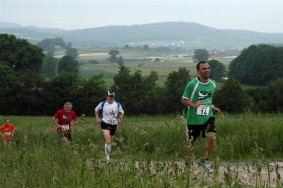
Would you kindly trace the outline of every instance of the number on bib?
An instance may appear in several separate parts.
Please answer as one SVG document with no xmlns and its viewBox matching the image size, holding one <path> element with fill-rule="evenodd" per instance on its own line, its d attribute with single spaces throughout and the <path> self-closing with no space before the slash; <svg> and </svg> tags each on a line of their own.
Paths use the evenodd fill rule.
<svg viewBox="0 0 283 188">
<path fill-rule="evenodd" d="M 197 109 L 197 115 L 205 116 L 209 114 L 209 111 L 210 107 L 206 105 L 200 105 Z"/>
<path fill-rule="evenodd" d="M 62 125 L 61 128 L 62 126 L 62 131 L 64 131 L 64 132 L 69 130 L 69 125 Z"/>
<path fill-rule="evenodd" d="M 4 135 L 6 136 L 10 136 L 11 134 L 11 132 L 5 132 Z"/>
</svg>

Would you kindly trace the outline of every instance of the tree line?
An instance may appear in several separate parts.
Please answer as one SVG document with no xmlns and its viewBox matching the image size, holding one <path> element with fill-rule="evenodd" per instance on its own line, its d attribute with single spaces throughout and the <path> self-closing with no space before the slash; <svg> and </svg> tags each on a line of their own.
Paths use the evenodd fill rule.
<svg viewBox="0 0 283 188">
<path fill-rule="evenodd" d="M 0 115 L 51 115 L 67 101 L 73 102 L 74 109 L 78 114 L 93 115 L 95 106 L 104 99 L 106 91 L 110 89 L 115 91 L 117 95 L 117 100 L 122 103 L 124 109 L 128 115 L 133 115 L 150 114 L 148 115 L 181 113 L 184 109 L 180 101 L 185 87 L 191 77 L 189 70 L 184 67 L 179 68 L 178 71 L 172 71 L 168 76 L 163 86 L 157 86 L 158 74 L 154 70 L 147 76 L 143 76 L 141 70 L 132 71 L 122 63 L 119 63 L 119 71 L 114 77 L 114 84 L 109 88 L 107 88 L 102 74 L 93 76 L 87 79 L 78 76 L 78 63 L 76 59 L 76 50 L 71 50 L 58 61 L 58 70 L 53 72 L 48 78 L 43 73 L 47 57 L 52 58 L 51 56 L 45 56 L 42 48 L 37 45 L 30 44 L 26 39 L 17 39 L 14 35 L 0 34 L 0 82 L 1 86 L 0 95 L 1 100 L 0 105 Z M 239 81 L 231 76 L 224 82 L 222 87 L 216 90 L 214 103 L 222 109 L 222 111 L 230 113 L 241 113 L 246 111 L 259 112 L 281 112 L 283 104 L 282 95 L 283 78 L 279 78 L 271 82 L 264 87 L 260 87 L 247 89 L 242 89 Z M 215 60 L 209 60 L 210 66 L 222 70 L 223 68 L 222 64 Z M 219 72 L 211 73 L 220 79 Z M 70 44 L 68 49 L 72 49 Z"/>
</svg>

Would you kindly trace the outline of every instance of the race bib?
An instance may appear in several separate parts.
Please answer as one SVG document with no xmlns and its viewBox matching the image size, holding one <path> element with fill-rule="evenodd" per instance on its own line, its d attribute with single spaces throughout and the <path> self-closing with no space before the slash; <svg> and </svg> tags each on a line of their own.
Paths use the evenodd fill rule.
<svg viewBox="0 0 283 188">
<path fill-rule="evenodd" d="M 5 132 L 4 135 L 7 136 L 11 136 L 13 134 L 10 132 Z"/>
<path fill-rule="evenodd" d="M 108 119 L 107 123 L 108 121 L 108 124 L 117 124 L 117 120 L 114 118 L 112 119 Z"/>
<path fill-rule="evenodd" d="M 196 114 L 198 115 L 205 116 L 209 114 L 209 111 L 210 107 L 206 105 L 200 105 L 197 109 L 197 113 Z"/>
<path fill-rule="evenodd" d="M 64 132 L 69 130 L 69 128 L 70 130 L 69 125 L 62 125 L 61 127 L 63 132 L 64 130 Z"/>
</svg>

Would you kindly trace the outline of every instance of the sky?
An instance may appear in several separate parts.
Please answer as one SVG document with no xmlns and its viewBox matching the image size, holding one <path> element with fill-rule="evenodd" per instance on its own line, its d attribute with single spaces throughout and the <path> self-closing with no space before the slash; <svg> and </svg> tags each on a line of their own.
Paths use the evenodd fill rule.
<svg viewBox="0 0 283 188">
<path fill-rule="evenodd" d="M 270 33 L 283 33 L 283 0 L 0 0 L 0 22 L 16 23 L 25 26 L 32 25 L 38 27 L 67 29 L 67 30 L 91 28 L 114 25 L 136 25 L 160 22 L 192 22 L 218 29 L 229 29 L 246 30 Z"/>
</svg>

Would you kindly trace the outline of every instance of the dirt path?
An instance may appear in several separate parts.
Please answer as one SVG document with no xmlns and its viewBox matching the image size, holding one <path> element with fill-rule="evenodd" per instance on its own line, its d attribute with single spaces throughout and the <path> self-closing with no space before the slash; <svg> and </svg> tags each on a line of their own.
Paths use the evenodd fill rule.
<svg viewBox="0 0 283 188">
<path fill-rule="evenodd" d="M 225 163 L 218 165 L 214 166 L 215 171 L 211 174 L 206 173 L 203 169 L 198 167 L 194 169 L 194 174 L 199 178 L 206 178 L 207 181 L 212 181 L 216 178 L 221 182 L 231 183 L 231 185 L 236 183 L 252 187 L 255 187 L 255 185 L 260 185 L 260 187 L 283 187 L 283 162 L 275 162 L 267 164 L 260 163 L 262 164 L 240 163 Z"/>
<path fill-rule="evenodd" d="M 120 167 L 126 170 L 130 170 L 134 168 L 141 171 L 145 169 L 150 173 L 155 174 L 162 176 L 164 175 L 173 177 L 178 176 L 191 176 L 194 184 L 201 186 L 205 182 L 209 185 L 213 185 L 217 182 L 232 186 L 239 185 L 249 187 L 283 187 L 283 162 L 273 162 L 268 164 L 260 163 L 255 164 L 242 162 L 243 163 L 230 163 L 212 164 L 214 171 L 210 174 L 203 169 L 200 164 L 194 164 L 193 168 L 187 169 L 184 162 L 162 162 L 150 161 L 152 162 L 138 161 L 133 162 L 127 161 L 115 160 L 111 162 L 111 165 Z M 102 161 L 98 162 L 101 164 Z"/>
</svg>

